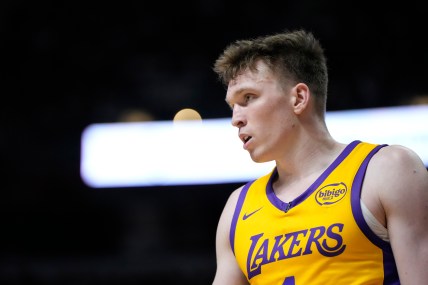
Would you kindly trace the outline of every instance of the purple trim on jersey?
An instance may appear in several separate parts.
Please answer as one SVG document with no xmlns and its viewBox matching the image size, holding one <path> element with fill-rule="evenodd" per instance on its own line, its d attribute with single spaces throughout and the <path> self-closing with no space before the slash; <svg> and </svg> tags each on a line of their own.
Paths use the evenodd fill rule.
<svg viewBox="0 0 428 285">
<path fill-rule="evenodd" d="M 362 211 L 360 202 L 361 194 L 361 190 L 366 171 L 368 164 L 371 159 L 380 149 L 387 145 L 379 145 L 372 150 L 367 156 L 362 163 L 358 170 L 353 182 L 351 193 L 351 199 L 352 211 L 355 219 L 360 228 L 367 237 L 376 245 L 381 248 L 388 248 L 389 243 L 379 238 L 376 234 L 371 231 L 368 225 L 365 221 Z"/>
<path fill-rule="evenodd" d="M 276 179 L 278 175 L 276 167 L 268 182 L 266 189 L 267 196 L 270 202 L 277 208 L 282 211 L 288 211 L 292 207 L 294 207 L 299 204 L 312 194 L 331 173 L 349 154 L 361 141 L 355 140 L 346 146 L 345 148 L 339 155 L 308 189 L 295 199 L 288 203 L 284 202 L 277 197 L 273 189 L 272 184 Z"/>
<path fill-rule="evenodd" d="M 235 209 L 231 224 L 230 235 L 229 234 L 230 243 L 233 254 L 235 254 L 234 247 L 234 241 L 236 229 L 236 227 L 243 204 L 247 193 L 249 188 L 255 180 L 249 182 L 241 189 Z"/>
<path fill-rule="evenodd" d="M 379 247 L 383 251 L 384 277 L 383 285 L 399 285 L 400 283 L 395 261 L 390 243 L 383 240 L 372 231 L 365 220 L 362 212 L 361 203 L 361 191 L 368 164 L 371 159 L 379 150 L 387 145 L 377 145 L 366 157 L 358 170 L 353 183 L 351 193 L 351 207 L 356 222 L 361 230 L 372 243 Z"/>
</svg>

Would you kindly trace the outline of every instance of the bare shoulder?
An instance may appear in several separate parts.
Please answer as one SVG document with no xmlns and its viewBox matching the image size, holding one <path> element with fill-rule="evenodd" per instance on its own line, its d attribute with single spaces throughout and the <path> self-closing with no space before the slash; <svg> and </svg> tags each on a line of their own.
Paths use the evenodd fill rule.
<svg viewBox="0 0 428 285">
<path fill-rule="evenodd" d="M 230 229 L 230 225 L 232 220 L 233 215 L 235 211 L 236 205 L 239 198 L 239 195 L 243 186 L 241 186 L 233 191 L 229 196 L 221 214 L 218 225 L 217 232 L 217 239 L 223 239 L 227 236 Z"/>
<path fill-rule="evenodd" d="M 243 185 L 233 191 L 230 195 L 228 199 L 228 203 L 231 203 L 236 204 L 236 203 L 238 199 L 242 189 L 245 186 Z"/>
<path fill-rule="evenodd" d="M 380 149 L 378 153 L 374 155 L 369 164 L 366 175 L 365 182 L 368 189 L 375 190 L 384 208 L 396 206 L 398 202 L 403 203 L 403 200 L 416 199 L 426 197 L 428 190 L 428 172 L 426 167 L 420 157 L 412 150 L 404 146 L 398 145 L 391 145 Z"/>
<path fill-rule="evenodd" d="M 232 218 L 233 212 L 234 214 L 235 207 L 239 198 L 240 193 L 242 189 L 245 186 L 241 186 L 233 191 L 229 196 L 227 201 L 225 205 L 222 213 L 220 222 L 224 222 L 228 223 Z"/>
<path fill-rule="evenodd" d="M 379 153 L 373 157 L 372 164 L 382 167 L 389 166 L 387 167 L 392 169 L 399 168 L 397 169 L 411 167 L 421 168 L 426 171 L 426 169 L 421 159 L 416 152 L 409 148 L 401 145 L 391 145 L 380 149 Z"/>
</svg>

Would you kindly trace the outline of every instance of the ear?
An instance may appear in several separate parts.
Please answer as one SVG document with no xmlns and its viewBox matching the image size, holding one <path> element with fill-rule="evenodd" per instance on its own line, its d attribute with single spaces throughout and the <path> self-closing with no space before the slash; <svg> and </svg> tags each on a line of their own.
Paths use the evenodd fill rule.
<svg viewBox="0 0 428 285">
<path fill-rule="evenodd" d="M 301 114 L 307 107 L 309 103 L 310 96 L 310 92 L 309 88 L 306 84 L 302 83 L 297 83 L 293 88 L 294 102 L 293 106 L 295 114 Z"/>
</svg>

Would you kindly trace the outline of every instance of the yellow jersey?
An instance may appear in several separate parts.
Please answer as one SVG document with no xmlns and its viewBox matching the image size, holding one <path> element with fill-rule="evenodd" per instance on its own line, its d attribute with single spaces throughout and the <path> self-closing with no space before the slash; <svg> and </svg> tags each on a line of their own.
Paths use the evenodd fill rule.
<svg viewBox="0 0 428 285">
<path fill-rule="evenodd" d="M 367 166 L 372 156 L 383 146 L 359 141 L 352 141 L 335 160 L 304 193 L 289 203 L 282 202 L 274 193 L 272 183 L 277 177 L 276 168 L 270 173 L 246 184 L 241 190 L 232 220 L 230 238 L 232 250 L 241 269 L 251 285 L 323 285 L 400 284 L 393 254 L 389 243 L 381 239 L 371 231 L 363 216 L 360 201 L 361 188 Z"/>
</svg>

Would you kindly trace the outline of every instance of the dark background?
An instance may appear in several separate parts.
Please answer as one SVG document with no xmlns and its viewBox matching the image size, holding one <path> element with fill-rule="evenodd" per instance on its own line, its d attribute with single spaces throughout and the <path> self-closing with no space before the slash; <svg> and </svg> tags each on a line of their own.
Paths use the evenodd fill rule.
<svg viewBox="0 0 428 285">
<path fill-rule="evenodd" d="M 207 0 L 203 1 L 74 2 L 4 1 L 0 4 L 1 54 L 1 134 L 0 139 L 2 170 L 0 209 L 0 284 L 211 284 L 215 270 L 215 232 L 218 218 L 229 194 L 239 184 L 93 189 L 83 184 L 79 173 L 81 132 L 88 124 L 121 121 L 130 110 L 145 112 L 155 120 L 171 120 L 178 110 L 188 107 L 198 110 L 203 118 L 218 118 L 231 116 L 224 100 L 225 91 L 211 70 L 214 60 L 231 41 L 302 27 L 313 31 L 325 48 L 330 71 L 329 111 L 408 104 L 415 96 L 427 94 L 426 80 L 428 59 L 426 9 L 409 1 L 375 5 L 374 1 L 326 1 L 306 0 L 276 2 Z"/>
</svg>

